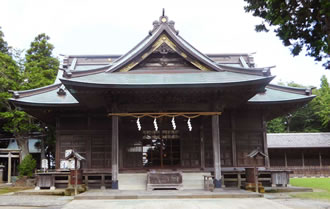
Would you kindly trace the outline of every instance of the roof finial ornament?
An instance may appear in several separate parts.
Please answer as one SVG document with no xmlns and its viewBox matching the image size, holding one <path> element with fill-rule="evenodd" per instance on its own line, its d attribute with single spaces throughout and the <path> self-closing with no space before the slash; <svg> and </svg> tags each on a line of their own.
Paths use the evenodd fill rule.
<svg viewBox="0 0 330 209">
<path fill-rule="evenodd" d="M 159 21 L 157 21 L 157 20 L 153 22 L 153 28 L 150 32 L 149 30 L 149 35 L 152 35 L 154 31 L 162 25 L 167 25 L 178 35 L 179 32 L 176 30 L 175 30 L 174 26 L 175 22 L 171 20 L 172 21 L 169 21 L 167 16 L 165 16 L 165 10 L 163 7 L 162 14 L 159 18 Z"/>
</svg>

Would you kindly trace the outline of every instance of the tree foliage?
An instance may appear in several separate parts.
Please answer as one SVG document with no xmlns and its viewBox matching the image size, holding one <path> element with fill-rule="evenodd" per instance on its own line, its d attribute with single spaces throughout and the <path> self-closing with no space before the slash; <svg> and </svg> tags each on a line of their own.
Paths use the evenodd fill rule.
<svg viewBox="0 0 330 209">
<path fill-rule="evenodd" d="M 330 86 L 328 81 L 326 77 L 324 76 L 322 76 L 321 81 L 321 88 L 315 93 L 317 94 L 317 98 L 315 100 L 315 104 L 316 114 L 321 118 L 322 124 L 323 127 L 328 129 L 329 131 L 330 129 Z"/>
<path fill-rule="evenodd" d="M 12 90 L 16 91 L 39 87 L 50 84 L 54 81 L 59 63 L 57 59 L 56 59 L 51 56 L 54 46 L 48 43 L 49 37 L 44 34 L 39 34 L 31 44 L 31 48 L 27 51 L 25 60 L 21 59 L 20 55 L 22 51 L 18 50 L 11 50 L 3 39 L 4 35 L 0 30 L 0 111 L 0 119 L 2 132 L 10 133 L 16 138 L 18 145 L 22 151 L 22 158 L 24 159 L 28 154 L 28 136 L 31 131 L 40 131 L 40 124 L 25 112 L 21 111 L 11 104 L 8 100 L 12 95 L 7 91 Z"/>
<path fill-rule="evenodd" d="M 22 161 L 19 165 L 18 167 L 19 175 L 20 177 L 25 176 L 32 177 L 35 169 L 36 167 L 36 161 L 37 160 L 33 159 L 32 155 L 28 154 Z"/>
<path fill-rule="evenodd" d="M 245 7 L 245 12 L 252 12 L 253 16 L 261 17 L 264 21 L 255 28 L 257 32 L 264 31 L 268 32 L 270 26 L 274 26 L 274 31 L 283 42 L 284 45 L 290 47 L 291 53 L 295 56 L 299 54 L 304 47 L 308 50 L 306 55 L 314 57 L 316 61 L 320 61 L 325 60 L 324 66 L 330 70 L 329 51 L 330 17 L 330 1 L 326 0 L 243 0 L 248 3 Z"/>
<path fill-rule="evenodd" d="M 0 29 L 0 53 L 7 54 L 9 55 L 10 51 L 9 53 L 10 47 L 8 47 L 8 43 L 4 40 L 4 34 L 1 30 L 1 26 Z"/>
<path fill-rule="evenodd" d="M 26 59 L 25 66 L 25 75 L 28 80 L 25 88 L 31 89 L 40 87 L 52 84 L 56 77 L 59 65 L 59 61 L 51 55 L 54 48 L 52 44 L 48 42 L 50 38 L 46 34 L 42 33 L 37 36 L 31 44 L 29 49 L 27 50 L 25 58 Z"/>
</svg>

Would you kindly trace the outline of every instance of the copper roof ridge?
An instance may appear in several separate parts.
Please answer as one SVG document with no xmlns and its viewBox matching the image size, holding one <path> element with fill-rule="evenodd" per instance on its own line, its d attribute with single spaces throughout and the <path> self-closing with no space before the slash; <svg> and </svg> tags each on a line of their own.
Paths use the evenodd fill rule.
<svg viewBox="0 0 330 209">
<path fill-rule="evenodd" d="M 271 76 L 271 72 L 270 69 L 276 67 L 274 66 L 259 68 L 247 68 L 232 66 L 227 65 L 223 64 L 217 64 L 217 65 L 222 67 L 225 70 L 231 72 L 241 73 L 246 74 L 258 75 L 263 76 Z"/>
<path fill-rule="evenodd" d="M 268 84 L 266 87 L 271 89 L 278 90 L 290 93 L 294 93 L 308 96 L 312 96 L 312 90 L 316 87 L 308 88 L 300 88 L 296 87 L 284 86 L 273 84 Z"/>
<path fill-rule="evenodd" d="M 10 93 L 12 93 L 15 99 L 22 98 L 35 95 L 38 94 L 48 92 L 54 90 L 58 88 L 63 84 L 61 83 L 55 83 L 50 85 L 38 88 L 26 90 L 21 91 L 17 91 L 9 90 Z"/>
<path fill-rule="evenodd" d="M 75 70 L 65 69 L 63 76 L 65 78 L 72 78 L 84 76 L 95 74 L 101 73 L 106 71 L 107 69 L 113 65 L 112 63 L 105 66 L 100 67 L 87 70 Z"/>
</svg>

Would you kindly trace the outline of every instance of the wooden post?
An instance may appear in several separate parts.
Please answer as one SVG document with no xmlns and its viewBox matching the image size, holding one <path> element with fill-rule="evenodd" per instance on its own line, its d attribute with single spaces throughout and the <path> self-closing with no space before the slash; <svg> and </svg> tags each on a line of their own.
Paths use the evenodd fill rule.
<svg viewBox="0 0 330 209">
<path fill-rule="evenodd" d="M 200 151 L 201 157 L 200 155 L 201 159 L 201 169 L 203 169 L 204 171 L 205 167 L 205 151 L 204 136 L 204 121 L 203 119 L 205 118 L 201 117 L 203 118 L 199 121 L 201 121 L 200 132 L 200 147 L 201 153 Z"/>
<path fill-rule="evenodd" d="M 11 166 L 12 162 L 12 154 L 10 151 L 8 154 L 8 184 L 12 183 L 11 182 L 11 176 L 12 164 Z"/>
<path fill-rule="evenodd" d="M 232 111 L 231 118 L 231 129 L 232 137 L 231 135 L 232 139 L 232 163 L 233 167 L 237 167 L 237 159 L 236 142 L 236 122 L 235 124 L 236 118 L 236 113 L 233 113 Z"/>
<path fill-rule="evenodd" d="M 78 190 L 77 192 L 78 189 L 77 190 L 78 181 L 78 168 L 77 167 L 78 165 L 76 157 L 74 160 L 75 160 L 75 197 L 78 193 Z"/>
<path fill-rule="evenodd" d="M 213 148 L 214 164 L 214 178 L 215 176 L 214 182 L 215 188 L 221 188 L 222 184 L 221 179 L 221 162 L 220 143 L 220 133 L 219 120 L 219 116 L 217 115 L 213 115 L 212 118 L 212 135 L 213 141 L 212 139 L 213 144 Z"/>
<path fill-rule="evenodd" d="M 322 159 L 321 152 L 319 152 L 319 159 L 320 167 L 321 169 L 323 165 L 322 164 Z"/>
<path fill-rule="evenodd" d="M 287 163 L 287 154 L 288 153 L 284 152 L 284 157 L 285 163 L 285 167 L 286 169 L 288 164 Z"/>
<path fill-rule="evenodd" d="M 263 149 L 264 147 L 263 151 L 266 155 L 265 159 L 264 157 L 265 163 L 265 167 L 269 168 L 270 167 L 270 163 L 268 150 L 267 135 L 267 124 L 264 114 L 262 116 L 262 125 L 263 131 L 262 135 L 263 139 Z"/>
<path fill-rule="evenodd" d="M 112 189 L 118 189 L 118 147 L 119 149 L 118 142 L 118 116 L 112 116 Z"/>
<path fill-rule="evenodd" d="M 302 150 L 302 167 L 304 168 L 305 167 L 304 156 L 304 152 Z"/>
</svg>

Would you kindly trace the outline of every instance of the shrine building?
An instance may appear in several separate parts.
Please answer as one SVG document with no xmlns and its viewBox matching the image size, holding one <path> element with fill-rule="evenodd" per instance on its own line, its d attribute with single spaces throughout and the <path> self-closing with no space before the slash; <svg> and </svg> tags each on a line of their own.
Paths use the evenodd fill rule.
<svg viewBox="0 0 330 209">
<path fill-rule="evenodd" d="M 256 68 L 252 56 L 248 54 L 204 54 L 195 48 L 179 35 L 174 23 L 163 14 L 158 21 L 153 21 L 153 27 L 144 39 L 124 55 L 66 55 L 54 84 L 36 89 L 13 92 L 12 103 L 36 118 L 56 127 L 56 169 L 59 173 L 63 168 L 60 163 L 65 159 L 65 150 L 73 149 L 83 156 L 86 160 L 82 162 L 83 175 L 100 174 L 107 188 L 122 189 L 126 181 L 134 182 L 136 177 L 145 181 L 147 173 L 153 171 L 179 171 L 183 173 L 183 182 L 188 174 L 199 174 L 206 173 L 214 175 L 214 184 L 217 189 L 224 183 L 223 178 L 224 173 L 256 166 L 261 170 L 269 168 L 269 157 L 255 160 L 247 156 L 254 150 L 260 150 L 268 156 L 266 128 L 266 122 L 276 117 L 281 116 L 302 106 L 314 98 L 310 89 L 291 88 L 270 84 L 273 79 L 269 67 Z"/>
</svg>

